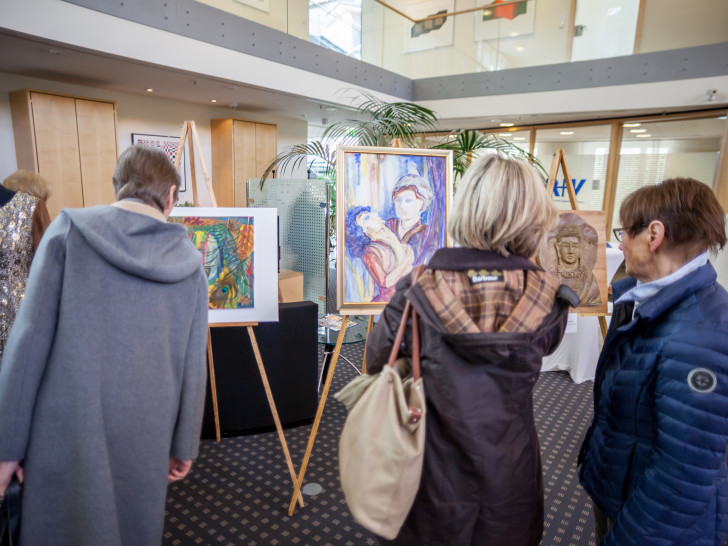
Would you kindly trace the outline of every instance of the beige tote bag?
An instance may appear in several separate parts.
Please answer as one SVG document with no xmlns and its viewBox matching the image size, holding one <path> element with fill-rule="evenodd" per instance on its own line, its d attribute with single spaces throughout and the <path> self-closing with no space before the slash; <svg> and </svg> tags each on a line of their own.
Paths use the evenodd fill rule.
<svg viewBox="0 0 728 546">
<path fill-rule="evenodd" d="M 424 386 L 420 374 L 419 331 L 417 314 L 412 310 L 412 352 L 411 375 L 403 382 L 393 367 L 407 327 L 411 304 L 407 302 L 387 364 L 380 373 L 373 377 L 361 376 L 350 383 L 334 397 L 348 401 L 350 411 L 343 429 L 339 445 L 339 462 L 341 483 L 349 509 L 357 522 L 370 531 L 390 540 L 396 537 L 411 507 L 419 487 L 425 440 L 425 403 Z M 360 393 L 358 400 L 352 400 Z"/>
</svg>

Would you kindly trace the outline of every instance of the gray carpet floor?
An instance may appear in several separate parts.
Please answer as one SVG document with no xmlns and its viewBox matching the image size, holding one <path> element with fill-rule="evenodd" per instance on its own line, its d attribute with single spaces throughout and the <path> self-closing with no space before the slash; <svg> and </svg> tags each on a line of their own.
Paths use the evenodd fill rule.
<svg viewBox="0 0 728 546">
<path fill-rule="evenodd" d="M 298 508 L 291 518 L 287 513 L 293 486 L 276 432 L 233 438 L 225 438 L 219 443 L 207 440 L 202 442 L 200 454 L 188 478 L 169 486 L 164 537 L 164 545 L 313 545 L 352 546 L 378 544 L 373 535 L 358 525 L 349 513 L 338 480 L 338 438 L 346 416 L 345 408 L 330 396 L 327 402 L 304 483 L 305 508 Z M 577 386 L 565 372 L 549 372 L 541 375 L 534 392 L 535 412 L 541 448 L 545 491 L 545 527 L 542 545 L 594 545 L 592 516 L 589 498 L 578 483 L 576 465 L 578 450 L 591 417 L 591 381 Z M 285 430 L 286 439 L 297 472 L 303 458 L 311 426 Z M 338 390 L 354 377 L 355 371 L 341 360 L 335 372 L 330 394 Z M 341 353 L 356 363 L 361 363 L 363 344 L 345 345 Z"/>
</svg>

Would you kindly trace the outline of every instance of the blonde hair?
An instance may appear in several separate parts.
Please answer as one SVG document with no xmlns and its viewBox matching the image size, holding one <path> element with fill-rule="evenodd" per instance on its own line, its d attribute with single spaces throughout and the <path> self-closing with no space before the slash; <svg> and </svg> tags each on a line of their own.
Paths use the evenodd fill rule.
<svg viewBox="0 0 728 546">
<path fill-rule="evenodd" d="M 10 175 L 3 181 L 2 185 L 10 190 L 29 194 L 46 201 L 50 195 L 50 190 L 48 182 L 38 174 L 28 170 L 21 169 L 16 171 Z"/>
<path fill-rule="evenodd" d="M 496 252 L 504 256 L 514 254 L 530 258 L 537 253 L 548 233 L 558 221 L 558 213 L 549 196 L 542 181 L 533 166 L 521 159 L 510 159 L 496 153 L 479 158 L 469 167 L 458 187 L 448 228 L 451 236 L 460 246 Z"/>
</svg>

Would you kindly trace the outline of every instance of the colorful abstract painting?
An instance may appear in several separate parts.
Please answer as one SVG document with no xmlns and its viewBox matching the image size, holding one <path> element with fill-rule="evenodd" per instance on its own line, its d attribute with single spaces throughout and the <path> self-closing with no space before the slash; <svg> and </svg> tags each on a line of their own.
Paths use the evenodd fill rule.
<svg viewBox="0 0 728 546">
<path fill-rule="evenodd" d="M 396 283 L 418 265 L 427 263 L 437 249 L 447 246 L 447 223 L 452 192 L 452 152 L 444 150 L 355 147 L 339 147 L 337 161 L 337 244 L 338 248 L 337 281 L 338 306 L 342 311 L 379 312 L 394 294 Z"/>
<path fill-rule="evenodd" d="M 254 307 L 254 219 L 250 217 L 191 217 L 170 218 L 171 222 L 180 223 L 187 228 L 190 239 L 202 255 L 203 265 L 208 281 L 210 309 L 237 309 Z"/>
</svg>

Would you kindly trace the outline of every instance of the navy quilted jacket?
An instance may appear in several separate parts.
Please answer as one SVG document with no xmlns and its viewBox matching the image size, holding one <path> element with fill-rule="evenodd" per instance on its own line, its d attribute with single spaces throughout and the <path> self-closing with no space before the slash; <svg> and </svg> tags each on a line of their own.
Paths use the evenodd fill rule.
<svg viewBox="0 0 728 546">
<path fill-rule="evenodd" d="M 717 283 L 715 269 L 708 263 L 641 304 L 632 319 L 633 302 L 617 305 L 599 361 L 594 388 L 595 416 L 579 455 L 581 483 L 594 501 L 614 523 L 602 544 L 623 546 L 652 544 L 721 545 L 728 535 L 728 489 L 726 462 L 726 447 L 728 443 L 728 293 Z M 614 284 L 614 301 L 636 284 L 629 278 Z"/>
</svg>

